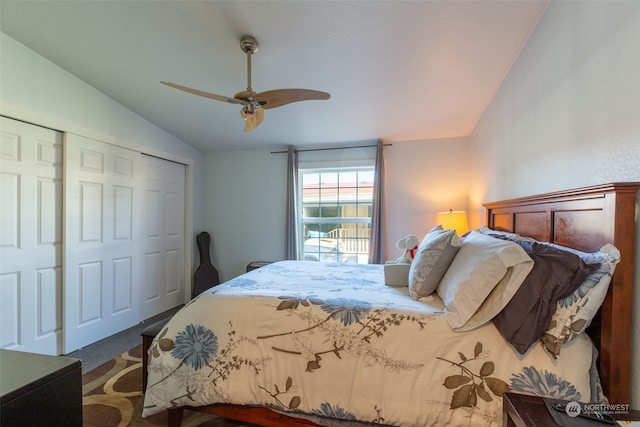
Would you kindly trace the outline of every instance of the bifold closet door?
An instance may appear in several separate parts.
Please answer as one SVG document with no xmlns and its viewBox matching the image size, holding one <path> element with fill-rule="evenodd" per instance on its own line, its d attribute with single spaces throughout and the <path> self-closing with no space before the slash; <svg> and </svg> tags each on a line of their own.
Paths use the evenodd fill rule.
<svg viewBox="0 0 640 427">
<path fill-rule="evenodd" d="M 142 227 L 143 239 L 143 278 L 141 310 L 141 319 L 146 319 L 184 303 L 185 281 L 184 277 L 185 205 L 185 177 L 186 169 L 184 165 L 150 156 L 143 155 L 144 173 L 144 223 Z"/>
<path fill-rule="evenodd" d="M 62 133 L 0 116 L 0 348 L 54 355 L 61 353 L 62 300 Z"/>
<path fill-rule="evenodd" d="M 140 241 L 142 165 L 140 153 L 72 134 L 65 134 L 65 229 L 64 252 L 65 265 L 64 280 L 64 353 L 70 352 L 139 323 L 140 318 L 139 302 L 140 274 Z"/>
</svg>

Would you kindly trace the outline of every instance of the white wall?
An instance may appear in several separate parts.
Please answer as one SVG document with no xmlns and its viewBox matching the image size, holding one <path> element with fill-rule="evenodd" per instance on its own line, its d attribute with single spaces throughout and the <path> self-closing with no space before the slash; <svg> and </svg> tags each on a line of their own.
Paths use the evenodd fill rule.
<svg viewBox="0 0 640 427">
<path fill-rule="evenodd" d="M 205 159 L 205 201 L 205 227 L 212 235 L 212 259 L 224 281 L 243 273 L 248 262 L 260 260 L 273 261 L 284 259 L 284 244 L 287 154 L 271 154 L 270 149 L 208 153 Z M 397 240 L 409 234 L 415 234 L 422 238 L 435 223 L 436 212 L 451 209 L 466 209 L 468 182 L 466 167 L 468 157 L 466 138 L 452 138 L 442 140 L 394 142 L 384 148 L 386 175 L 385 184 L 386 202 L 385 207 L 386 259 L 395 259 L 402 254 L 395 246 Z M 354 153 L 355 149 L 323 151 L 321 156 L 313 156 L 308 153 L 301 153 L 300 160 L 328 161 L 332 159 L 332 164 L 348 162 L 357 157 L 363 158 L 372 153 Z"/>
<path fill-rule="evenodd" d="M 554 2 L 548 7 L 494 99 L 469 139 L 471 145 L 470 206 L 474 214 L 473 225 L 480 225 L 484 220 L 482 202 L 618 181 L 640 181 L 640 2 Z M 640 316 L 635 309 L 634 316 L 632 407 L 640 408 Z M 640 308 L 640 238 L 636 237 L 636 275 L 634 305 Z"/>
<path fill-rule="evenodd" d="M 204 219 L 205 229 L 210 233 L 212 242 L 211 257 L 223 281 L 245 272 L 246 265 L 252 261 L 277 261 L 285 258 L 285 222 L 287 154 L 271 154 L 271 150 L 240 150 L 235 151 L 208 153 L 205 158 L 205 194 Z"/>
<path fill-rule="evenodd" d="M 396 241 L 409 234 L 415 234 L 421 241 L 424 236 L 436 223 L 436 213 L 444 210 L 468 210 L 468 147 L 467 138 L 449 138 L 444 139 L 394 142 L 392 146 L 385 148 L 385 200 L 384 217 L 386 244 L 386 259 L 391 260 L 398 258 L 403 252 L 396 247 Z"/>
<path fill-rule="evenodd" d="M 7 116 L 64 131 L 75 133 L 106 142 L 118 144 L 172 160 L 190 163 L 188 179 L 193 182 L 193 193 L 187 196 L 192 203 L 192 216 L 186 219 L 196 232 L 202 228 L 203 161 L 201 153 L 195 148 L 165 132 L 51 62 L 0 31 L 0 113 Z"/>
</svg>

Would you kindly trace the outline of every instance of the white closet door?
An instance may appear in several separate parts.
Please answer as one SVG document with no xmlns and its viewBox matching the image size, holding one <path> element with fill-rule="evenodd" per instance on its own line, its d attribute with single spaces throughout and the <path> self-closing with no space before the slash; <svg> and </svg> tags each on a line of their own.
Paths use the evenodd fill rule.
<svg viewBox="0 0 640 427">
<path fill-rule="evenodd" d="M 62 135 L 58 132 L 6 118 L 0 116 L 0 347 L 9 349 L 54 355 L 61 354 L 62 299 L 61 280 L 62 204 Z"/>
<path fill-rule="evenodd" d="M 146 319 L 184 303 L 184 236 L 185 220 L 184 216 L 185 198 L 185 165 L 148 156 L 144 156 L 145 183 L 143 241 L 143 265 L 144 273 L 141 318 Z"/>
<path fill-rule="evenodd" d="M 140 153 L 68 133 L 65 142 L 65 228 L 64 255 L 65 259 L 64 316 L 64 353 L 70 352 L 139 323 L 140 254 L 140 243 L 141 161 Z"/>
</svg>

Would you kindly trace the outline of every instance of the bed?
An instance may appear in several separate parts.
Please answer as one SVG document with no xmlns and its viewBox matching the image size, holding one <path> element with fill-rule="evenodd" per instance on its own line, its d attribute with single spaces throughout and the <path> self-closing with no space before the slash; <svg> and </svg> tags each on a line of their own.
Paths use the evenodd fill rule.
<svg viewBox="0 0 640 427">
<path fill-rule="evenodd" d="M 406 289 L 385 287 L 381 266 L 329 265 L 322 263 L 285 262 L 255 270 L 202 294 L 182 309 L 157 336 L 149 351 L 149 380 L 145 396 L 145 415 L 168 409 L 169 425 L 179 426 L 185 408 L 265 426 L 352 425 L 382 424 L 401 425 L 499 425 L 502 393 L 508 390 L 531 394 L 546 394 L 551 388 L 563 394 L 553 396 L 569 400 L 600 401 L 602 397 L 592 375 L 597 366 L 601 387 L 610 403 L 629 403 L 630 389 L 632 305 L 636 203 L 640 183 L 615 183 L 485 204 L 489 231 L 509 232 L 587 252 L 597 252 L 607 244 L 613 244 L 621 256 L 601 307 L 585 334 L 580 334 L 565 345 L 557 359 L 540 345 L 533 345 L 523 356 L 509 347 L 491 321 L 468 332 L 451 333 L 450 326 L 443 319 L 443 303 L 437 298 L 409 299 Z M 259 296 L 250 308 L 246 307 L 248 294 Z M 218 320 L 208 325 L 207 316 Z M 600 357 L 592 352 L 592 341 Z M 343 383 L 344 378 L 360 379 Z M 433 343 L 436 350 L 426 350 Z"/>
</svg>

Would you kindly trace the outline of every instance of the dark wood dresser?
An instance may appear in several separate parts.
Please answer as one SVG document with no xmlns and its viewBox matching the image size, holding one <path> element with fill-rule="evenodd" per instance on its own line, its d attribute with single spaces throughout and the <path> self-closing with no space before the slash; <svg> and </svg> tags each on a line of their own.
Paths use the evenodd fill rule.
<svg viewBox="0 0 640 427">
<path fill-rule="evenodd" d="M 1 427 L 20 426 L 82 426 L 82 373 L 80 360 L 61 356 L 51 356 L 0 349 L 0 423 Z"/>
</svg>

